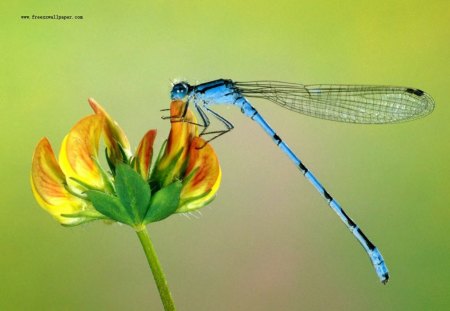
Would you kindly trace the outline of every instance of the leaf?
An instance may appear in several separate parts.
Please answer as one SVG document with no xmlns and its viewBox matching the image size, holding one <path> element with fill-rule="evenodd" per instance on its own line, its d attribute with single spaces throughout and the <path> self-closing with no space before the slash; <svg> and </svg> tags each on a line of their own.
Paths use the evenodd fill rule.
<svg viewBox="0 0 450 311">
<path fill-rule="evenodd" d="M 134 224 L 126 208 L 123 206 L 118 198 L 114 196 L 100 191 L 94 190 L 88 190 L 87 193 L 88 198 L 92 203 L 97 211 L 110 218 L 116 221 L 126 224 L 130 225 L 134 225 Z"/>
<path fill-rule="evenodd" d="M 159 221 L 173 214 L 178 207 L 180 198 L 180 194 L 182 189 L 182 185 L 181 181 L 175 181 L 175 182 L 163 188 L 154 194 L 151 200 L 150 206 L 146 216 L 145 217 L 144 224 Z"/>
<path fill-rule="evenodd" d="M 116 167 L 115 186 L 117 195 L 120 201 L 127 211 L 134 224 L 141 224 L 148 209 L 150 201 L 151 195 L 150 187 L 139 174 L 128 165 L 124 164 L 118 164 Z"/>
</svg>

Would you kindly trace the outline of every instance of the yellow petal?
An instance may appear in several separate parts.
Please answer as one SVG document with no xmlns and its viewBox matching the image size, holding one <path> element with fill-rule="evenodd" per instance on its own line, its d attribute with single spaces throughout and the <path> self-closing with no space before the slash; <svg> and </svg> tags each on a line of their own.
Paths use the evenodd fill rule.
<svg viewBox="0 0 450 311">
<path fill-rule="evenodd" d="M 180 207 L 176 212 L 185 212 L 194 210 L 202 207 L 210 202 L 214 197 L 219 187 L 221 180 L 221 170 L 218 159 L 211 145 L 206 143 L 201 137 L 196 137 L 191 143 L 189 151 L 189 160 L 185 176 L 189 180 L 184 185 L 180 197 Z M 192 172 L 193 176 L 189 176 Z"/>
<path fill-rule="evenodd" d="M 104 182 L 100 170 L 96 162 L 98 158 L 99 141 L 104 125 L 104 117 L 101 115 L 91 115 L 80 120 L 71 130 L 68 135 L 64 138 L 59 155 L 59 162 L 63 171 L 67 178 L 72 177 L 97 189 L 104 189 Z M 70 180 L 67 181 L 72 184 Z"/>
<path fill-rule="evenodd" d="M 129 158 L 131 155 L 130 144 L 124 132 L 115 120 L 114 121 L 101 105 L 97 103 L 94 99 L 90 98 L 89 97 L 88 101 L 91 107 L 96 114 L 104 116 L 105 120 L 104 127 L 104 137 L 106 146 L 108 149 L 109 153 L 108 155 L 113 162 L 114 163 L 119 163 L 123 162 L 122 153 L 118 145 L 118 143 Z"/>
<path fill-rule="evenodd" d="M 57 162 L 50 144 L 45 137 L 36 146 L 32 161 L 31 178 L 31 185 L 34 196 L 37 201 L 41 206 L 61 223 L 66 225 L 75 224 L 81 220 L 78 218 L 69 218 L 60 215 L 62 214 L 73 214 L 81 211 L 85 208 L 86 204 L 83 200 L 69 193 L 64 186 L 66 180 L 64 174 Z"/>
<path fill-rule="evenodd" d="M 144 136 L 141 141 L 137 149 L 134 158 L 135 158 L 134 165 L 134 169 L 145 179 L 143 180 L 148 180 L 149 176 L 149 172 L 153 153 L 153 145 L 156 135 L 156 130 L 149 130 Z"/>
<path fill-rule="evenodd" d="M 158 163 L 155 170 L 155 176 L 164 175 L 159 182 L 164 186 L 172 183 L 175 179 L 179 178 L 183 175 L 182 168 L 184 168 L 186 163 L 189 146 L 193 138 L 198 135 L 197 125 L 194 125 L 197 121 L 194 115 L 190 109 L 187 109 L 184 119 L 181 119 L 186 108 L 185 103 L 179 100 L 177 101 L 172 101 L 170 109 L 171 123 L 171 129 L 164 154 Z M 166 171 L 169 166 L 179 154 L 181 150 L 180 157 L 175 165 L 171 168 L 170 172 Z"/>
</svg>

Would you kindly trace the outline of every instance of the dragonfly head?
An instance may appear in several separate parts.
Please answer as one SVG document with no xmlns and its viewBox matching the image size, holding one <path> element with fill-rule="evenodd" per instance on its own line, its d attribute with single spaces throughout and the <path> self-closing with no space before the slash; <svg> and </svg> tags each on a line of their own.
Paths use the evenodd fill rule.
<svg viewBox="0 0 450 311">
<path fill-rule="evenodd" d="M 171 99 L 174 100 L 179 100 L 184 98 L 192 89 L 192 87 L 186 82 L 181 82 L 174 84 L 171 91 Z"/>
</svg>

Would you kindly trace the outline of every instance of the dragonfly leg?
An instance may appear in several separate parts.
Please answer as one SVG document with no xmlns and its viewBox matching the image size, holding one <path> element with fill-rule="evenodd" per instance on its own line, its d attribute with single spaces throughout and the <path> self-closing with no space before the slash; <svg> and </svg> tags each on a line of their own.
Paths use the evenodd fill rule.
<svg viewBox="0 0 450 311">
<path fill-rule="evenodd" d="M 189 105 L 189 99 L 184 103 L 183 110 L 183 111 L 180 116 L 161 116 L 161 119 L 165 120 L 168 119 L 175 122 L 183 122 L 185 118 Z M 172 109 L 168 108 L 164 108 L 166 109 L 160 109 L 160 111 L 169 111 Z"/>
<path fill-rule="evenodd" d="M 231 131 L 234 127 L 232 123 L 226 119 L 216 112 L 207 107 L 207 103 L 203 103 L 203 107 L 206 111 L 203 110 L 200 104 L 196 102 L 194 97 L 194 106 L 197 112 L 201 119 L 201 122 L 193 122 L 186 119 L 186 114 L 188 109 L 189 103 L 189 99 L 183 107 L 183 111 L 180 116 L 162 116 L 161 119 L 170 119 L 171 123 L 180 122 L 184 122 L 196 125 L 202 128 L 202 129 L 199 135 L 201 137 L 207 135 L 214 135 L 210 139 L 206 140 L 204 145 L 198 148 L 199 149 L 203 148 L 206 144 L 219 137 Z M 211 123 L 208 117 L 206 112 L 210 113 L 213 116 L 218 120 L 225 126 L 224 130 L 207 131 Z M 160 111 L 166 111 L 171 109 L 163 109 Z"/>
<path fill-rule="evenodd" d="M 199 135 L 200 137 L 211 134 L 216 134 L 216 135 L 209 139 L 205 141 L 205 143 L 201 146 L 196 149 L 201 149 L 205 147 L 209 142 L 218 137 L 222 135 L 230 130 L 228 125 L 227 124 L 231 125 L 231 127 L 233 127 L 231 123 L 213 111 L 208 108 L 205 104 L 203 106 L 207 111 L 217 118 L 223 123 L 227 126 L 227 130 L 213 131 L 211 131 L 207 132 L 207 130 L 210 125 L 210 121 L 207 115 L 203 109 L 201 108 L 199 104 L 195 105 L 197 111 L 203 122 L 203 124 L 197 124 L 202 127 L 204 127 Z"/>
<path fill-rule="evenodd" d="M 205 142 L 205 145 L 215 139 L 227 133 L 233 129 L 234 129 L 234 127 L 232 123 L 226 119 L 216 112 L 212 110 L 206 106 L 203 107 L 207 110 L 208 114 L 209 113 L 222 123 L 225 127 L 226 129 L 222 130 L 218 130 L 206 132 L 206 128 L 205 127 L 200 136 L 205 135 L 209 135 L 213 134 L 214 136 L 209 139 Z M 200 149 L 204 147 L 203 145 Z"/>
<path fill-rule="evenodd" d="M 189 105 L 189 101 L 190 100 L 186 101 L 183 107 L 183 110 L 180 116 L 161 116 L 161 119 L 165 120 L 169 119 L 171 123 L 183 122 L 195 125 L 202 127 L 206 127 L 210 125 L 209 124 L 205 124 L 205 119 L 204 121 L 203 117 L 200 112 L 199 112 L 202 117 L 203 123 L 204 124 L 202 124 L 195 122 L 190 121 L 186 119 L 186 115 L 188 110 Z M 171 109 L 162 109 L 159 111 L 168 111 Z M 198 106 L 196 103 L 195 106 L 198 111 Z M 210 121 L 206 118 L 208 123 Z M 204 116 L 204 112 L 202 112 L 203 114 Z"/>
<path fill-rule="evenodd" d="M 203 127 L 203 128 L 199 136 L 202 136 L 206 133 L 205 132 L 210 125 L 210 121 L 207 115 L 206 114 L 201 108 L 199 104 L 196 104 L 195 106 L 198 113 L 202 120 L 203 124 L 199 125 L 199 126 Z"/>
</svg>

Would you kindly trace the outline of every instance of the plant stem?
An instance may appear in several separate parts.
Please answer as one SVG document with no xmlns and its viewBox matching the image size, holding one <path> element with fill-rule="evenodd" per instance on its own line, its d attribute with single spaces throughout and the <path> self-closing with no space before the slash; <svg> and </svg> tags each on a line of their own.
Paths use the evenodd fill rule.
<svg viewBox="0 0 450 311">
<path fill-rule="evenodd" d="M 159 292 L 165 311 L 174 311 L 175 309 L 174 302 L 171 296 L 166 279 L 159 261 L 152 243 L 147 230 L 145 226 L 142 226 L 135 229 L 145 253 L 151 270 Z"/>
</svg>

